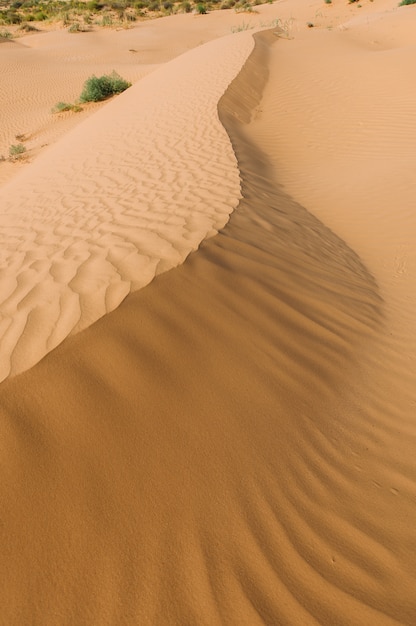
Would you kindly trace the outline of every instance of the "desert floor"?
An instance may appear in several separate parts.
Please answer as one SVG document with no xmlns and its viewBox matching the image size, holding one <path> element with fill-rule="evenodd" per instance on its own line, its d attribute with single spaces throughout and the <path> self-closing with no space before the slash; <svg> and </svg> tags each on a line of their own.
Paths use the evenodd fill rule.
<svg viewBox="0 0 416 626">
<path fill-rule="evenodd" d="M 0 625 L 279 625 L 378 626 L 416 623 L 416 109 L 416 6 L 399 7 L 391 0 L 358 3 L 285 0 L 243 14 L 228 10 L 202 15 L 182 14 L 138 24 L 134 28 L 71 34 L 54 29 L 0 43 L 0 156 L 20 140 L 28 148 L 23 159 L 0 161 L 0 551 Z M 76 101 L 86 77 L 114 70 L 134 84 L 124 94 L 76 113 L 51 114 L 57 101 Z"/>
</svg>

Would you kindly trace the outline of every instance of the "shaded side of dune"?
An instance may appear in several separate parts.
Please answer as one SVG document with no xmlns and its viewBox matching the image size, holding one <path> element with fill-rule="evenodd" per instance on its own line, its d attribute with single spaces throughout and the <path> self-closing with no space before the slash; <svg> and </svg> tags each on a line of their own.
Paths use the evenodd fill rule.
<svg viewBox="0 0 416 626">
<path fill-rule="evenodd" d="M 284 193 L 270 177 L 266 158 L 245 138 L 243 126 L 260 97 L 267 75 L 267 53 L 273 34 L 257 35 L 253 54 L 220 103 L 220 116 L 232 139 L 240 167 L 244 197 L 227 226 L 217 236 L 203 243 L 180 267 L 159 276 L 146 288 L 129 296 L 117 310 L 65 342 L 31 370 L 3 384 L 0 389 L 1 423 L 1 618 L 8 624 L 299 624 L 392 624 L 408 620 L 416 606 L 404 589 L 409 581 L 392 555 L 349 515 L 366 504 L 365 495 L 357 486 L 342 439 L 344 425 L 340 408 L 354 403 L 349 391 L 360 372 L 360 360 L 376 339 L 381 318 L 381 302 L 375 282 L 352 250 Z M 382 513 L 383 502 L 371 502 Z"/>
</svg>

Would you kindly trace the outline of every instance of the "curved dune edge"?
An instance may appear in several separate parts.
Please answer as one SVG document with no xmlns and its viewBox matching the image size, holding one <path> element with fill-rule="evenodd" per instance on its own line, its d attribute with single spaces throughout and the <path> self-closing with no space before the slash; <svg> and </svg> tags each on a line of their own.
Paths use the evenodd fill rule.
<svg viewBox="0 0 416 626">
<path fill-rule="evenodd" d="M 380 299 L 374 281 L 355 254 L 342 241 L 283 193 L 268 175 L 268 162 L 247 140 L 229 112 L 234 109 L 245 120 L 262 87 L 269 35 L 257 37 L 255 51 L 221 102 L 221 116 L 230 133 L 242 173 L 244 197 L 225 228 L 177 268 L 156 278 L 147 288 L 129 296 L 118 309 L 58 347 L 31 370 L 4 383 L 0 389 L 3 473 L 0 490 L 2 505 L 2 615 L 7 623 L 186 624 L 410 624 L 415 612 L 412 559 L 404 548 L 412 538 L 414 505 L 368 486 L 377 463 L 384 464 L 359 396 L 370 391 L 363 384 L 366 358 L 380 338 Z M 392 526 L 392 501 L 398 528 Z M 364 464 L 368 480 L 359 473 Z M 377 423 L 378 438 L 384 425 Z"/>
<path fill-rule="evenodd" d="M 118 306 L 127 294 L 144 286 L 158 274 L 177 265 L 206 238 L 223 226 L 240 198 L 239 172 L 227 134 L 218 119 L 217 102 L 253 48 L 252 37 L 247 33 L 239 33 L 199 47 L 159 68 L 76 127 L 0 190 L 1 219 L 0 256 L 0 380 L 29 368 L 71 333 L 81 330 Z"/>
</svg>

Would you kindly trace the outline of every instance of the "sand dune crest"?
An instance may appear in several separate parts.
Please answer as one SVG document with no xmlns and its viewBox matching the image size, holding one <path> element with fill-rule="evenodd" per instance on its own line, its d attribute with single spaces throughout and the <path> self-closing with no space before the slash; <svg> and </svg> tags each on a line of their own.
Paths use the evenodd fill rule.
<svg viewBox="0 0 416 626">
<path fill-rule="evenodd" d="M 22 620 L 39 615 L 47 625 L 59 616 L 75 615 L 78 623 L 249 624 L 383 624 L 408 623 L 416 607 L 408 592 L 413 576 L 388 549 L 389 527 L 372 538 L 373 512 L 360 513 L 369 497 L 378 517 L 388 519 L 389 499 L 358 479 L 361 441 L 349 442 L 346 423 L 355 416 L 356 398 L 366 374 L 366 364 L 381 335 L 381 301 L 375 281 L 352 249 L 282 191 L 271 177 L 271 166 L 233 115 L 244 120 L 263 87 L 269 41 L 259 37 L 255 51 L 221 103 L 221 117 L 230 132 L 242 174 L 244 197 L 224 230 L 206 242 L 179 267 L 158 277 L 147 288 L 129 296 L 118 309 L 67 341 L 29 371 L 4 383 L 0 390 L 3 440 L 18 449 L 19 473 L 11 473 L 2 486 L 2 498 L 10 501 L 13 491 L 21 494 L 19 507 L 10 509 L 4 521 L 10 547 L 20 545 L 20 560 L 2 557 L 10 577 L 3 603 L 5 615 L 13 615 L 18 605 Z M 29 563 L 36 608 L 21 598 Z M 403 523 L 409 510 L 397 499 L 396 514 Z M 375 468 L 372 442 L 367 471 Z M 355 450 L 356 468 L 350 461 Z"/>
<path fill-rule="evenodd" d="M 0 310 L 2 321 L 0 378 L 17 373 L 32 365 L 73 331 L 81 330 L 118 305 L 129 292 L 144 286 L 157 274 L 179 264 L 206 236 L 210 236 L 225 224 L 240 195 L 239 173 L 229 139 L 219 121 L 216 108 L 218 100 L 252 49 L 252 38 L 247 32 L 199 48 L 157 70 L 75 128 L 0 190 L 2 213 L 1 243 Z M 218 72 L 219 60 L 225 57 L 227 61 Z"/>
<path fill-rule="evenodd" d="M 356 121 L 343 107 L 351 105 L 369 125 L 374 110 L 364 106 L 367 91 L 358 89 L 355 81 L 366 64 L 385 57 L 368 52 L 364 24 L 332 32 L 324 26 L 332 20 L 341 26 L 355 16 L 375 14 L 381 5 L 310 7 L 297 0 L 280 4 L 281 13 L 302 10 L 294 24 L 295 38 L 273 45 L 271 33 L 256 35 L 256 46 L 220 101 L 218 114 L 228 133 L 240 171 L 242 199 L 224 229 L 207 240 L 178 267 L 164 273 L 85 330 L 69 338 L 28 371 L 3 382 L 0 388 L 2 478 L 0 482 L 2 617 L 7 624 L 188 624 L 389 626 L 416 623 L 415 450 L 414 281 L 411 240 L 415 224 L 406 177 L 389 178 L 381 167 L 384 150 L 364 142 L 372 167 L 358 177 L 359 133 L 340 132 Z M 83 221 L 82 198 L 93 198 L 94 189 L 85 178 L 78 205 L 67 204 L 68 214 L 79 211 L 78 240 L 70 244 L 71 263 L 55 262 L 53 280 L 75 286 L 88 312 L 92 278 L 103 299 L 114 300 L 106 285 L 108 265 L 136 273 L 142 270 L 93 215 Z M 9 307 L 38 300 L 41 283 L 32 293 L 32 279 L 49 268 L 48 230 L 33 233 L 39 254 L 27 253 L 28 268 L 15 281 L 11 273 L 5 276 Z M 398 164 L 401 128 L 377 105 L 377 123 L 384 119 L 387 157 Z M 318 52 L 326 52 L 328 65 L 358 58 L 357 49 L 365 50 L 363 64 L 345 63 L 343 81 L 312 66 Z M 95 239 L 87 255 L 83 237 L 88 229 L 110 242 L 108 264 L 104 264 Z M 167 145 L 164 167 L 151 179 L 156 186 L 168 178 L 179 147 Z M 210 208 L 224 188 L 216 187 L 200 197 L 202 212 Z M 61 216 L 55 236 L 70 242 L 73 225 Z M 332 230 L 298 202 L 305 189 L 317 215 L 326 216 Z M 118 180 L 128 189 L 129 164 L 126 160 L 127 174 L 110 172 L 103 188 Z M 328 138 L 343 138 L 339 146 L 345 169 L 330 168 L 338 152 Z M 124 238 L 131 219 L 129 206 L 115 226 Z M 320 13 L 323 26 L 307 29 L 305 15 Z M 179 58 L 170 78 L 173 84 L 191 56 Z M 157 212 L 152 228 L 169 228 Z M 17 246 L 22 242 L 19 223 L 12 232 Z M 406 114 L 406 132 L 412 132 L 411 115 Z M 330 116 L 335 134 L 325 132 Z M 207 132 L 200 143 L 212 141 Z"/>
</svg>

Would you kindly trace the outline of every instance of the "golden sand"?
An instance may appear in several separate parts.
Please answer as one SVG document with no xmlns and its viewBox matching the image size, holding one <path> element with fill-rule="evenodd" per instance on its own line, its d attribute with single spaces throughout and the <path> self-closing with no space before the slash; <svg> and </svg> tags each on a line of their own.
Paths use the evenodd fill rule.
<svg viewBox="0 0 416 626">
<path fill-rule="evenodd" d="M 275 6 L 290 23 L 290 39 L 277 38 L 273 29 L 255 35 L 255 47 L 245 63 L 251 33 L 235 34 L 241 71 L 218 101 L 219 116 L 233 149 L 225 163 L 238 163 L 242 198 L 222 231 L 206 240 L 179 266 L 163 273 L 88 328 L 68 338 L 31 369 L 0 384 L 2 460 L 1 500 L 1 616 L 4 624 L 244 624 L 413 625 L 416 620 L 416 510 L 415 341 L 414 184 L 409 163 L 415 162 L 416 119 L 407 98 L 416 47 L 408 36 L 416 10 L 386 2 L 353 7 L 336 2 L 324 8 L 294 0 Z M 200 198 L 208 214 L 230 182 L 228 174 Z M 82 123 L 86 134 L 110 111 L 124 107 L 121 97 Z M 231 65 L 217 60 L 230 38 L 203 47 L 219 69 Z M 203 109 L 198 116 L 205 145 L 217 126 Z M 168 179 L 179 150 L 162 163 L 160 180 Z M 194 50 L 170 64 L 179 78 Z M 74 151 L 84 133 L 74 128 Z M 34 171 L 47 153 L 26 166 Z M 217 157 L 207 167 L 215 175 Z M 122 147 L 113 139 L 114 155 Z"/>
</svg>

